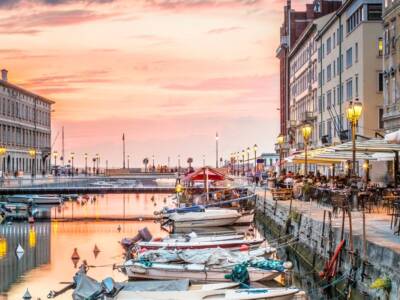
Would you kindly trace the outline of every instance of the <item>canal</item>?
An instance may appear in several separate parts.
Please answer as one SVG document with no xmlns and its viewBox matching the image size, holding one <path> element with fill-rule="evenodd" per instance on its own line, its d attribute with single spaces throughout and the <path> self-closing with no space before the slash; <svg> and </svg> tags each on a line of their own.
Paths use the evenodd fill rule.
<svg viewBox="0 0 400 300">
<path fill-rule="evenodd" d="M 52 222 L 38 222 L 31 225 L 26 223 L 17 223 L 0 226 L 0 299 L 20 299 L 28 288 L 33 298 L 45 299 L 49 290 L 58 290 L 64 287 L 66 282 L 70 281 L 82 261 L 86 260 L 92 267 L 88 274 L 99 281 L 110 275 L 119 282 L 127 279 L 124 274 L 112 269 L 113 264 L 119 264 L 123 262 L 123 250 L 119 243 L 122 238 L 136 235 L 137 231 L 144 227 L 148 227 L 153 236 L 162 236 L 168 233 L 160 229 L 159 224 L 147 219 L 152 217 L 155 209 L 160 209 L 169 204 L 168 195 L 154 194 L 122 195 L 115 194 L 91 197 L 86 201 L 78 202 L 66 201 L 63 206 L 51 209 Z M 310 292 L 311 299 L 328 299 L 326 295 L 322 293 L 319 283 L 312 266 L 290 247 L 281 247 L 279 251 L 279 257 L 294 262 L 293 283 L 299 287 Z M 257 221 L 257 234 L 261 234 L 271 240 L 276 240 L 270 226 L 262 221 Z M 80 259 L 72 261 L 71 257 L 76 247 Z M 71 299 L 71 293 L 67 293 L 57 299 Z M 23 253 L 15 253 L 19 244 L 24 249 Z M 341 293 L 336 293 L 330 299 L 341 299 Z M 320 262 L 314 262 L 314 270 L 322 266 Z M 139 219 L 134 221 L 127 220 L 133 218 Z M 94 251 L 96 247 L 100 251 Z"/>
</svg>

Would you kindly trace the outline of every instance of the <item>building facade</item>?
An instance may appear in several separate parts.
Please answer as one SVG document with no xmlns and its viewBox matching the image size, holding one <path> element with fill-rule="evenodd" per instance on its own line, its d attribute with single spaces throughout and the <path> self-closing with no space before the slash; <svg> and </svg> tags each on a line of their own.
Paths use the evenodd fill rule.
<svg viewBox="0 0 400 300">
<path fill-rule="evenodd" d="M 22 174 L 29 175 L 44 174 L 50 172 L 51 154 L 51 106 L 55 102 L 35 94 L 13 84 L 8 81 L 8 71 L 3 69 L 1 72 L 0 89 L 0 146 L 2 150 L 0 160 L 1 164 L 0 169 L 3 174 L 11 175 Z"/>
<path fill-rule="evenodd" d="M 400 129 L 400 95 L 399 91 L 400 69 L 400 57 L 398 51 L 398 46 L 400 23 L 400 0 L 385 0 L 383 7 L 383 22 L 384 26 L 383 41 L 380 45 L 381 49 L 381 54 L 383 58 L 383 85 L 384 95 L 383 120 L 383 124 L 386 134 Z"/>
<path fill-rule="evenodd" d="M 284 8 L 284 18 L 283 23 L 280 29 L 280 43 L 276 51 L 276 55 L 280 62 L 280 134 L 284 135 L 287 138 L 284 151 L 286 156 L 288 148 L 287 145 L 293 143 L 293 138 L 288 131 L 290 120 L 290 90 L 289 81 L 291 77 L 289 63 L 289 53 L 296 42 L 308 25 L 314 20 L 338 9 L 342 2 L 339 0 L 314 0 L 313 3 L 307 4 L 304 11 L 296 11 L 292 8 L 290 0 L 288 0 L 287 4 Z"/>
<path fill-rule="evenodd" d="M 345 112 L 349 102 L 357 100 L 363 104 L 363 112 L 357 127 L 357 135 L 370 138 L 383 133 L 382 115 L 383 111 L 382 62 L 381 44 L 382 40 L 382 26 L 381 22 L 382 6 L 381 0 L 348 0 L 342 6 L 326 23 L 317 34 L 316 39 L 318 50 L 318 84 L 316 109 L 317 113 L 317 126 L 316 130 L 317 146 L 326 146 L 348 141 L 351 137 L 351 129 L 346 118 Z"/>
<path fill-rule="evenodd" d="M 296 42 L 289 54 L 289 64 L 290 70 L 289 83 L 290 91 L 289 103 L 290 119 L 288 123 L 288 131 L 291 142 L 291 150 L 294 151 L 304 149 L 304 142 L 301 129 L 305 124 L 310 124 L 314 129 L 309 144 L 314 147 L 317 140 L 316 136 L 317 122 L 317 114 L 316 110 L 317 104 L 317 93 L 318 85 L 317 81 L 318 65 L 317 45 L 316 38 L 318 32 L 332 15 L 332 13 L 315 20 L 308 25 Z"/>
</svg>

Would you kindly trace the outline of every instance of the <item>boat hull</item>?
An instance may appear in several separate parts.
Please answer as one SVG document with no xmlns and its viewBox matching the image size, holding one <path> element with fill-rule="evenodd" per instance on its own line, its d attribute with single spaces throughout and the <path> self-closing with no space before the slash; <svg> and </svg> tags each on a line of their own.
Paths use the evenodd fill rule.
<svg viewBox="0 0 400 300">
<path fill-rule="evenodd" d="M 218 219 L 198 220 L 177 221 L 173 221 L 173 226 L 176 228 L 192 228 L 207 227 L 211 227 L 228 226 L 234 224 L 241 217 L 233 217 L 231 218 Z"/>
<path fill-rule="evenodd" d="M 176 265 L 168 267 L 161 264 L 154 264 L 150 267 L 146 267 L 139 264 L 134 264 L 132 265 L 125 265 L 125 269 L 129 279 L 155 279 L 159 280 L 170 279 L 189 279 L 198 282 L 230 282 L 230 279 L 225 278 L 226 273 L 230 275 L 231 269 L 227 268 L 218 268 L 213 269 L 211 268 L 193 268 L 189 269 L 184 265 Z M 269 271 L 252 268 L 248 268 L 250 280 L 252 282 L 271 280 L 281 274 L 279 271 Z"/>
</svg>

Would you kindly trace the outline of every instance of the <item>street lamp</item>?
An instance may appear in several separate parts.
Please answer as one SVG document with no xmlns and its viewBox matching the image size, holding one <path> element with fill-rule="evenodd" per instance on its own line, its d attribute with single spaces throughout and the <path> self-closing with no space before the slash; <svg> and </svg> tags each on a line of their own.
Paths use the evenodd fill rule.
<svg viewBox="0 0 400 300">
<path fill-rule="evenodd" d="M 250 159 L 250 147 L 247 147 L 246 151 L 247 153 L 247 171 L 251 170 L 250 169 L 249 161 Z"/>
<path fill-rule="evenodd" d="M 85 165 L 85 176 L 87 176 L 87 164 L 88 154 L 86 153 L 84 153 Z"/>
<path fill-rule="evenodd" d="M 180 155 L 178 155 L 178 177 L 180 174 L 180 168 L 181 170 L 180 163 Z"/>
<path fill-rule="evenodd" d="M 279 174 L 281 174 L 282 160 L 282 148 L 284 141 L 284 137 L 281 133 L 277 138 L 277 142 L 279 145 Z"/>
<path fill-rule="evenodd" d="M 97 169 L 97 174 L 99 174 L 99 169 L 100 157 L 98 153 L 96 155 Z"/>
<path fill-rule="evenodd" d="M 130 165 L 130 155 L 127 155 L 127 165 L 129 171 Z"/>
<path fill-rule="evenodd" d="M 55 165 L 56 167 L 57 163 L 58 152 L 56 151 L 53 152 L 54 162 L 54 167 Z"/>
<path fill-rule="evenodd" d="M 36 173 L 36 150 L 33 148 L 32 148 L 28 150 L 28 153 L 33 160 L 32 163 L 32 168 L 31 172 L 32 178 L 34 178 Z"/>
<path fill-rule="evenodd" d="M 362 112 L 362 105 L 357 98 L 354 102 L 350 101 L 346 111 L 347 115 L 347 119 L 351 122 L 352 128 L 352 168 L 351 175 L 355 177 L 356 175 L 356 135 L 355 137 L 356 131 L 356 127 L 357 123 L 361 116 Z"/>
<path fill-rule="evenodd" d="M 71 160 L 71 164 L 72 172 L 71 174 L 73 178 L 74 175 L 74 159 L 75 153 L 73 152 L 72 151 L 70 156 Z"/>
<path fill-rule="evenodd" d="M 307 148 L 309 140 L 311 136 L 312 131 L 312 127 L 310 124 L 306 124 L 302 127 L 302 131 L 304 142 L 305 157 L 304 162 L 304 176 L 307 176 L 308 171 L 307 156 Z"/>
<path fill-rule="evenodd" d="M 218 168 L 218 155 L 219 157 L 218 150 L 218 141 L 219 139 L 218 132 L 216 132 L 216 138 L 215 136 L 216 142 L 216 168 Z"/>
<path fill-rule="evenodd" d="M 257 151 L 258 147 L 256 143 L 253 147 L 254 153 L 254 165 L 255 163 L 254 170 L 254 174 L 256 177 L 257 165 Z"/>
<path fill-rule="evenodd" d="M 155 164 L 154 159 L 154 155 L 152 155 L 152 165 L 153 173 L 155 170 Z"/>
<path fill-rule="evenodd" d="M 245 173 L 245 150 L 242 150 L 242 174 L 244 177 Z"/>
</svg>

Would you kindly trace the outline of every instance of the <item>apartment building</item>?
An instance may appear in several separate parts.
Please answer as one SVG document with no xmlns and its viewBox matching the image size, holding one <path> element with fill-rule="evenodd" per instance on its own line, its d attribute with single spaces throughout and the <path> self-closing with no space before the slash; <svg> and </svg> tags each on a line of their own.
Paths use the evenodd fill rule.
<svg viewBox="0 0 400 300">
<path fill-rule="evenodd" d="M 384 25 L 383 40 L 380 45 L 381 49 L 381 54 L 383 58 L 383 79 L 384 101 L 384 105 L 382 114 L 383 124 L 386 134 L 400 129 L 400 95 L 399 91 L 400 69 L 400 57 L 398 47 L 400 20 L 400 0 L 385 0 L 383 7 L 383 23 Z"/>
<path fill-rule="evenodd" d="M 363 104 L 363 112 L 356 131 L 359 136 L 372 137 L 378 133 L 382 133 L 383 128 L 382 115 L 383 111 L 382 56 L 381 46 L 382 42 L 382 26 L 381 22 L 382 6 L 382 0 L 347 0 L 341 7 L 326 23 L 317 34 L 316 39 L 318 50 L 318 83 L 316 108 L 317 114 L 316 143 L 319 147 L 348 141 L 351 135 L 345 111 L 349 102 L 357 99 Z"/>
</svg>

